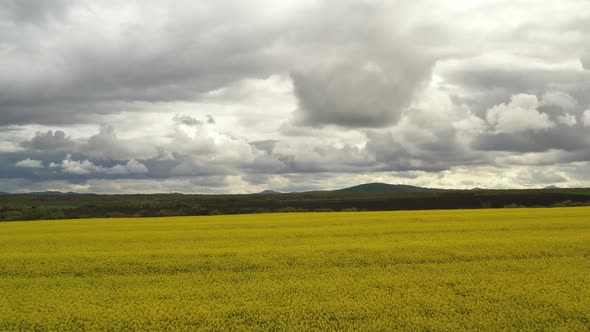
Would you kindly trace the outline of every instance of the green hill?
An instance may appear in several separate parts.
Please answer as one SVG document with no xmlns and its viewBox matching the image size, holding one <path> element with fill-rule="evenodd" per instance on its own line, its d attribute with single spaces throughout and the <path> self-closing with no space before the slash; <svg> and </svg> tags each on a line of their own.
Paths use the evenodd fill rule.
<svg viewBox="0 0 590 332">
<path fill-rule="evenodd" d="M 363 184 L 355 186 L 333 191 L 335 192 L 358 193 L 365 193 L 388 192 L 425 192 L 442 191 L 442 189 L 438 189 L 426 188 L 408 185 L 397 185 L 382 183 L 371 183 L 367 184 Z"/>
<path fill-rule="evenodd" d="M 281 193 L 273 190 L 265 190 L 256 194 L 279 194 Z"/>
</svg>

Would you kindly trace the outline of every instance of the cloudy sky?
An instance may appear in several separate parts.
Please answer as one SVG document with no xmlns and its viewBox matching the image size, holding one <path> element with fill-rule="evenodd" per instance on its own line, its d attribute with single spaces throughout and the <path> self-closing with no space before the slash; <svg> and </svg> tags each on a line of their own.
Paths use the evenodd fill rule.
<svg viewBox="0 0 590 332">
<path fill-rule="evenodd" d="M 528 188 L 552 185 L 563 187 L 590 186 L 590 1 L 487 0 L 253 0 L 179 1 L 149 0 L 0 0 L 0 191 L 17 192 L 48 190 L 107 193 L 168 192 L 203 193 L 249 193 L 269 189 L 288 191 L 337 188 L 368 182 L 385 182 L 449 188 Z"/>
</svg>

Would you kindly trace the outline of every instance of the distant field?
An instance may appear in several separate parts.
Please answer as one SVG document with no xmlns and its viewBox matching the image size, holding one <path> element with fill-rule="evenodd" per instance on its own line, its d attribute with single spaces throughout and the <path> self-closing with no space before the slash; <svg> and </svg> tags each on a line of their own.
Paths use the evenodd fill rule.
<svg viewBox="0 0 590 332">
<path fill-rule="evenodd" d="M 267 330 L 319 330 L 512 331 L 516 330 L 585 331 L 590 330 L 590 207 L 569 208 L 339 213 L 311 213 L 134 219 L 91 219 L 0 223 L 0 330 Z"/>
</svg>

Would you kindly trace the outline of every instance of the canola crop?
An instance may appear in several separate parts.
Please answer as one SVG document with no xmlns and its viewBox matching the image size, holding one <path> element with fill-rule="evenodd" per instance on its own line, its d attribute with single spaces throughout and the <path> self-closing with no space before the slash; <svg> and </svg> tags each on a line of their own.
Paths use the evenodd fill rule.
<svg viewBox="0 0 590 332">
<path fill-rule="evenodd" d="M 0 223 L 0 330 L 70 331 L 89 330 L 132 331 L 200 330 L 263 331 L 476 331 L 588 331 L 590 327 L 590 207 L 573 208 L 334 213 L 308 213 L 198 217 L 68 220 Z"/>
</svg>

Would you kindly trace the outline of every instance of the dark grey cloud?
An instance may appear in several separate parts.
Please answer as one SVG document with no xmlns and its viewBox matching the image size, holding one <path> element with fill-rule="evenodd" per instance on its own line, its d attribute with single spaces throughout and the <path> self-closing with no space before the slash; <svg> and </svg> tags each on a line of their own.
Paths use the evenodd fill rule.
<svg viewBox="0 0 590 332">
<path fill-rule="evenodd" d="M 267 185 L 271 179 L 271 175 L 265 174 L 250 174 L 242 177 L 243 180 L 246 181 L 251 184 L 260 186 L 263 185 Z"/>
<path fill-rule="evenodd" d="M 199 126 L 203 124 L 203 122 L 190 116 L 186 115 L 177 115 L 174 117 L 174 121 L 180 124 L 183 124 L 189 126 Z"/>
<path fill-rule="evenodd" d="M 579 82 L 588 77 L 585 73 L 569 69 L 558 69 L 530 68 L 524 67 L 517 70 L 509 70 L 501 65 L 485 68 L 466 68 L 448 73 L 445 78 L 452 83 L 458 83 L 470 89 L 479 90 L 490 90 L 499 89 L 539 95 L 548 90 L 551 90 L 553 86 L 566 85 L 571 82 Z"/>
<path fill-rule="evenodd" d="M 398 3 L 394 5 L 383 2 L 370 2 L 342 1 L 340 5 L 326 4 L 325 8 L 305 18 L 305 27 L 294 38 L 301 43 L 306 53 L 302 58 L 317 57 L 318 63 L 307 63 L 291 71 L 295 94 L 299 100 L 300 115 L 299 122 L 314 126 L 332 124 L 348 127 L 384 127 L 398 121 L 404 108 L 409 105 L 415 93 L 430 77 L 432 68 L 437 57 L 442 55 L 423 48 L 431 36 L 421 34 L 431 30 L 422 30 L 420 24 L 409 29 L 402 23 L 404 15 L 412 15 L 414 8 L 408 3 Z M 384 22 L 395 23 L 387 29 L 382 26 Z M 406 30 L 404 36 L 400 35 L 398 30 Z"/>
<path fill-rule="evenodd" d="M 146 20 L 122 25 L 113 22 L 114 36 L 105 35 L 99 26 L 110 23 L 90 2 L 63 2 L 60 11 L 69 3 L 69 9 L 88 13 L 81 24 L 76 17 L 68 18 L 68 24 L 83 25 L 77 30 L 38 31 L 33 35 L 14 43 L 14 47 L 5 56 L 5 79 L 0 79 L 0 105 L 4 111 L 0 119 L 4 123 L 35 123 L 50 124 L 80 121 L 99 112 L 113 112 L 113 104 L 121 103 L 196 100 L 204 94 L 245 78 L 264 77 L 277 72 L 290 72 L 294 82 L 295 92 L 300 101 L 302 119 L 310 125 L 337 124 L 347 126 L 378 127 L 398 121 L 401 109 L 409 103 L 414 93 L 429 76 L 436 56 L 420 49 L 416 41 L 422 39 L 427 42 L 431 36 L 414 27 L 399 27 L 409 31 L 401 37 L 394 27 L 390 29 L 383 26 L 395 18 L 414 13 L 406 2 L 395 5 L 350 1 L 336 4 L 325 2 L 281 12 L 282 19 L 260 24 L 260 20 L 268 19 L 266 11 L 253 10 L 250 4 L 225 1 L 198 5 L 183 3 L 163 10 L 157 3 L 129 3 Z M 47 52 L 37 43 L 38 39 L 46 39 L 53 44 L 51 52 Z M 53 11 L 45 8 L 49 2 L 29 3 L 43 13 Z M 18 25 L 13 31 L 16 35 L 27 27 Z M 42 15 L 31 14 L 31 19 L 42 20 Z M 25 68 L 28 75 L 19 75 Z M 33 61 L 35 66 L 26 66 Z"/>
<path fill-rule="evenodd" d="M 70 138 L 66 136 L 65 132 L 60 130 L 54 131 L 50 130 L 45 133 L 41 132 L 36 133 L 34 137 L 30 140 L 25 141 L 20 144 L 26 148 L 30 148 L 36 150 L 49 150 L 66 149 L 74 147 L 74 142 Z"/>
<path fill-rule="evenodd" d="M 302 116 L 300 123 L 311 125 L 335 124 L 347 127 L 382 127 L 390 125 L 399 120 L 403 109 L 408 105 L 415 91 L 426 78 L 428 74 L 429 65 L 419 64 L 421 71 L 409 73 L 396 72 L 391 74 L 382 72 L 382 68 L 358 61 L 359 62 L 332 69 L 325 73 L 292 73 L 295 91 L 298 98 Z"/>
<path fill-rule="evenodd" d="M 249 143 L 257 149 L 271 155 L 276 145 L 279 141 L 277 140 L 265 140 L 263 141 L 257 141 L 251 142 Z"/>
<path fill-rule="evenodd" d="M 67 151 L 51 150 L 27 150 L 29 151 L 24 151 L 5 153 L 0 154 L 0 178 L 5 179 L 18 178 L 39 181 L 44 181 L 58 179 L 62 178 L 62 175 L 55 171 L 46 167 L 51 163 L 56 163 L 60 162 L 67 157 Z M 37 161 L 42 167 L 23 167 L 20 163 L 27 160 Z M 64 177 L 68 180 L 68 175 Z"/>
<path fill-rule="evenodd" d="M 58 22 L 46 29 L 36 29 L 11 43 L 0 59 L 4 75 L 0 80 L 0 106 L 3 111 L 0 119 L 1 123 L 54 123 L 61 120 L 68 121 L 72 116 L 80 118 L 102 111 L 108 111 L 115 102 L 194 100 L 202 93 L 216 89 L 243 78 L 267 76 L 275 66 L 272 54 L 265 54 L 275 41 L 279 32 L 274 24 L 263 26 L 256 24 L 259 14 L 243 3 L 220 2 L 213 5 L 179 4 L 178 9 L 171 7 L 163 9 L 157 2 L 127 2 L 145 21 L 133 21 L 123 24 L 100 10 L 116 8 L 82 2 L 69 2 L 69 9 L 84 13 L 83 17 L 72 17 L 62 26 L 73 25 L 77 29 L 58 29 Z M 30 13 L 30 20 L 43 20 L 54 11 L 47 1 L 10 2 L 14 8 L 3 16 L 4 22 L 11 21 L 23 13 Z M 11 31 L 16 35 L 27 31 L 26 22 L 12 26 Z M 44 40 L 52 45 L 51 51 L 47 52 L 38 40 Z M 108 36 L 106 25 L 115 35 Z M 44 116 L 48 109 L 53 109 L 50 116 Z M 37 14 L 28 9 L 35 8 L 41 13 Z M 239 15 L 239 20 L 230 19 Z"/>
<path fill-rule="evenodd" d="M 564 126 L 556 129 L 540 132 L 531 132 L 531 131 L 513 134 L 487 134 L 477 137 L 473 142 L 472 147 L 477 150 L 488 151 L 500 151 L 519 152 L 523 153 L 528 152 L 542 152 L 555 149 L 567 151 L 572 151 L 584 149 L 590 146 L 590 140 L 588 139 L 587 130 L 580 128 L 569 128 Z"/>
<path fill-rule="evenodd" d="M 395 135 L 390 132 L 370 133 L 366 148 L 369 153 L 381 164 L 380 170 L 385 171 L 408 171 L 419 170 L 431 172 L 438 172 L 446 170 L 456 165 L 467 165 L 471 164 L 484 163 L 485 160 L 483 156 L 478 156 L 477 152 L 471 151 L 457 141 L 457 133 L 451 129 L 447 128 L 437 132 L 435 136 L 427 137 L 423 137 L 418 141 L 411 141 L 421 134 L 417 133 L 405 132 L 400 135 Z"/>
<path fill-rule="evenodd" d="M 564 176 L 559 173 L 556 169 L 531 169 L 519 172 L 518 176 L 518 180 L 523 182 L 527 184 L 532 184 L 537 185 L 546 186 L 546 184 L 558 184 L 566 182 L 567 180 Z"/>
<path fill-rule="evenodd" d="M 459 99 L 470 106 L 473 111 L 482 115 L 490 108 L 508 100 L 514 95 L 518 93 L 535 95 L 540 98 L 547 93 L 555 91 L 571 95 L 578 103 L 575 109 L 579 110 L 585 106 L 590 105 L 590 99 L 587 92 L 590 88 L 590 72 L 567 68 L 546 68 L 520 64 L 512 64 L 510 70 L 507 63 L 490 64 L 476 61 L 467 63 L 460 67 L 444 70 L 446 84 L 454 86 L 461 86 L 464 91 Z"/>
</svg>

